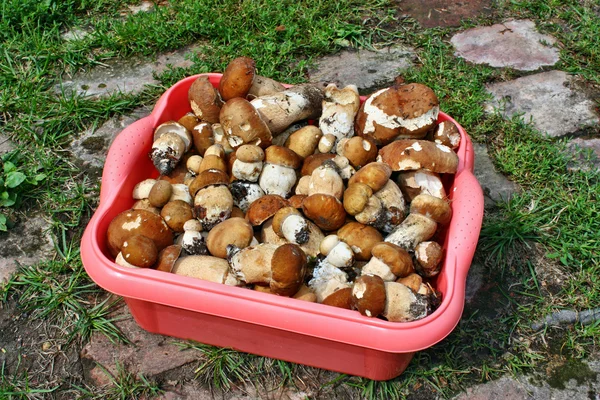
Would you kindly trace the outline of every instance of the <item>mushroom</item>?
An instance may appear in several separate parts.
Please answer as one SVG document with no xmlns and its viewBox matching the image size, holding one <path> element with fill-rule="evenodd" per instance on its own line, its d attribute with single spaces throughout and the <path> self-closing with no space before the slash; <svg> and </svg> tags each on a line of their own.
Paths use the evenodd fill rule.
<svg viewBox="0 0 600 400">
<path fill-rule="evenodd" d="M 418 213 L 426 216 L 438 223 L 444 225 L 450 222 L 452 215 L 452 209 L 447 201 L 428 194 L 420 194 L 414 198 L 410 205 L 410 213 Z"/>
<path fill-rule="evenodd" d="M 241 249 L 249 246 L 254 238 L 252 226 L 249 222 L 242 218 L 230 218 L 213 227 L 209 232 L 206 241 L 207 248 L 211 255 L 221 258 L 227 258 L 227 248 L 230 244 Z"/>
<path fill-rule="evenodd" d="M 453 149 L 453 150 L 457 150 L 460 145 L 461 137 L 460 133 L 456 125 L 449 121 L 444 121 L 439 123 L 437 127 L 429 134 L 427 138 L 432 141 L 436 143 L 444 145 Z"/>
<path fill-rule="evenodd" d="M 396 181 L 404 196 L 407 202 L 411 202 L 418 195 L 423 193 L 431 195 L 442 199 L 446 198 L 446 193 L 442 182 L 440 178 L 439 174 L 423 169 L 412 171 L 404 171 L 398 173 Z"/>
<path fill-rule="evenodd" d="M 206 150 L 215 143 L 213 128 L 211 123 L 205 122 L 201 122 L 195 126 L 191 131 L 193 142 L 194 149 L 197 151 L 200 156 L 203 156 Z"/>
<path fill-rule="evenodd" d="M 378 148 L 374 139 L 368 136 L 363 137 L 359 136 L 355 136 L 351 138 L 344 138 L 339 141 L 336 146 L 336 152 L 338 155 L 346 157 L 352 166 L 357 169 L 367 164 L 376 160 L 378 152 Z"/>
<path fill-rule="evenodd" d="M 177 121 L 177 122 L 185 127 L 188 131 L 192 132 L 195 126 L 196 127 L 200 122 L 200 121 L 193 112 L 188 112 Z"/>
<path fill-rule="evenodd" d="M 248 93 L 248 98 L 253 99 L 258 97 L 272 95 L 279 92 L 285 90 L 285 86 L 278 82 L 270 78 L 258 75 L 255 75 L 252 85 Z"/>
<path fill-rule="evenodd" d="M 120 213 L 110 221 L 107 231 L 108 250 L 113 257 L 117 256 L 121 250 L 123 243 L 132 236 L 137 234 L 145 236 L 153 240 L 158 251 L 169 245 L 173 244 L 173 236 L 171 231 L 161 216 L 146 210 L 127 210 Z"/>
<path fill-rule="evenodd" d="M 239 147 L 235 153 L 235 160 L 232 166 L 232 175 L 237 179 L 252 182 L 257 182 L 263 167 L 263 161 L 265 158 L 265 154 L 262 148 L 256 145 L 251 145 L 247 144 Z"/>
<path fill-rule="evenodd" d="M 218 183 L 216 184 L 211 184 L 198 190 L 195 195 L 194 200 L 194 211 L 196 216 L 206 230 L 210 231 L 215 225 L 230 217 L 233 206 L 233 197 L 227 185 Z"/>
<path fill-rule="evenodd" d="M 458 166 L 458 156 L 452 149 L 444 145 L 425 140 L 397 140 L 380 149 L 377 160 L 386 163 L 394 171 L 398 171 L 417 170 L 422 168 L 437 173 L 456 173 Z"/>
<path fill-rule="evenodd" d="M 296 183 L 297 178 L 295 170 L 299 168 L 302 162 L 299 156 L 291 150 L 285 147 L 272 145 L 267 148 L 265 152 L 265 163 L 259 178 L 259 184 L 266 194 L 275 194 L 285 198 L 289 196 L 293 187 Z"/>
<path fill-rule="evenodd" d="M 154 141 L 149 155 L 152 160 L 154 165 L 161 175 L 167 175 L 172 172 L 183 156 L 191 147 L 192 143 L 192 137 L 189 131 L 182 125 L 174 121 L 170 121 L 160 125 L 155 129 L 154 136 Z"/>
<path fill-rule="evenodd" d="M 308 242 L 310 233 L 306 219 L 302 215 L 296 208 L 289 206 L 280 209 L 274 214 L 272 224 L 273 230 L 279 237 L 284 238 L 289 242 L 297 244 L 303 244 Z"/>
<path fill-rule="evenodd" d="M 229 178 L 225 172 L 221 170 L 217 169 L 207 169 L 200 172 L 190 183 L 188 187 L 188 191 L 191 196 L 195 196 L 198 191 L 202 189 L 211 185 L 227 185 L 229 181 Z"/>
<path fill-rule="evenodd" d="M 261 187 L 260 187 L 258 183 L 246 181 L 237 180 L 230 183 L 230 191 L 233 197 L 234 205 L 238 207 L 245 213 L 253 202 L 264 196 L 265 194 Z"/>
<path fill-rule="evenodd" d="M 137 200 L 146 199 L 149 197 L 150 192 L 158 180 L 149 178 L 137 183 L 134 187 L 132 193 L 132 197 Z"/>
<path fill-rule="evenodd" d="M 426 241 L 418 244 L 415 248 L 415 257 L 416 261 L 415 266 L 418 273 L 425 278 L 430 278 L 436 276 L 440 272 L 442 264 L 441 263 L 443 256 L 443 251 L 441 245 L 433 241 Z"/>
<path fill-rule="evenodd" d="M 313 170 L 308 185 L 308 191 L 307 195 L 309 196 L 320 193 L 332 196 L 339 200 L 341 200 L 344 190 L 344 183 L 338 171 L 337 165 L 332 161 L 326 161 L 321 165 Z"/>
<path fill-rule="evenodd" d="M 323 164 L 325 161 L 334 159 L 336 156 L 335 154 L 327 153 L 321 154 L 313 154 L 305 158 L 302 165 L 301 172 L 301 176 L 310 176 L 315 169 Z"/>
<path fill-rule="evenodd" d="M 157 261 L 158 255 L 158 250 L 153 240 L 143 235 L 136 234 L 131 236 L 124 241 L 121 250 L 122 257 L 131 265 L 141 268 L 149 268 Z"/>
<path fill-rule="evenodd" d="M 285 146 L 296 153 L 303 159 L 314 153 L 318 146 L 319 140 L 322 136 L 321 130 L 317 127 L 313 125 L 307 125 L 297 130 L 291 134 L 285 142 Z"/>
<path fill-rule="evenodd" d="M 251 103 L 255 108 L 266 123 L 273 137 L 282 132 L 293 123 L 305 119 L 314 119 L 321 115 L 322 107 L 323 93 L 320 88 L 312 84 L 300 84 L 274 94 L 258 97 L 252 100 Z"/>
<path fill-rule="evenodd" d="M 217 89 L 212 84 L 207 75 L 200 75 L 190 86 L 188 93 L 188 99 L 193 113 L 201 120 L 211 124 L 219 122 L 219 115 L 223 102 Z"/>
<path fill-rule="evenodd" d="M 358 112 L 355 123 L 355 131 L 358 136 L 371 136 L 378 145 L 385 145 L 399 138 L 423 138 L 436 122 L 439 114 L 439 101 L 432 89 L 422 84 L 413 83 L 404 85 L 397 85 L 377 91 L 368 97 Z"/>
<path fill-rule="evenodd" d="M 396 282 L 403 284 L 408 287 L 415 293 L 419 293 L 423 285 L 423 281 L 421 276 L 416 273 L 412 273 L 404 277 L 397 279 Z"/>
<path fill-rule="evenodd" d="M 320 247 L 320 251 L 325 257 L 322 261 L 322 263 L 326 263 L 338 268 L 343 269 L 351 267 L 354 262 L 354 253 L 351 247 L 347 243 L 340 241 L 338 235 L 329 235 L 322 240 Z"/>
<path fill-rule="evenodd" d="M 223 73 L 219 85 L 219 91 L 224 102 L 236 97 L 245 98 L 250 90 L 255 76 L 256 70 L 255 63 L 253 59 L 246 57 L 238 57 L 230 62 Z"/>
<path fill-rule="evenodd" d="M 335 197 L 329 194 L 318 193 L 307 196 L 303 201 L 302 208 L 305 216 L 316 224 L 320 228 L 325 231 L 333 231 L 343 226 L 346 221 L 346 212 L 342 203 Z"/>
<path fill-rule="evenodd" d="M 236 286 L 240 284 L 239 280 L 231 272 L 228 262 L 224 259 L 207 255 L 190 255 L 178 259 L 175 263 L 172 270 L 175 274 L 227 285 L 232 286 Z"/>
<path fill-rule="evenodd" d="M 324 298 L 321 304 L 327 305 L 339 308 L 347 309 L 351 309 L 352 293 L 351 287 L 344 287 L 334 291 L 328 296 Z"/>
<path fill-rule="evenodd" d="M 255 144 L 263 148 L 266 148 L 271 145 L 272 135 L 270 130 L 257 111 L 249 101 L 239 97 L 228 100 L 221 109 L 220 116 L 220 122 L 230 146 L 234 149 L 244 144 Z"/>
<path fill-rule="evenodd" d="M 352 291 L 351 302 L 352 308 L 358 311 L 363 315 L 370 317 L 376 317 L 383 313 L 386 305 L 386 290 L 384 281 L 381 277 L 374 275 L 363 275 L 356 278 L 352 287 Z"/>
<path fill-rule="evenodd" d="M 362 267 L 361 275 L 376 275 L 380 277 L 385 281 L 394 281 L 399 277 L 404 277 L 414 272 L 413 262 L 411 256 L 407 251 L 400 247 L 391 243 L 381 242 L 372 247 L 372 256 L 368 263 Z"/>
<path fill-rule="evenodd" d="M 194 177 L 200 173 L 201 171 L 201 166 L 203 159 L 203 157 L 199 155 L 195 154 L 194 154 L 187 159 L 186 163 L 186 167 L 191 176 Z"/>
<path fill-rule="evenodd" d="M 376 224 L 377 227 L 387 234 L 392 231 L 404 220 L 407 209 L 405 201 L 401 191 L 393 180 L 388 180 L 384 186 L 379 190 L 372 194 L 379 199 L 383 210 L 382 218 Z"/>
<path fill-rule="evenodd" d="M 147 198 L 145 199 L 141 199 L 135 202 L 132 206 L 132 210 L 141 209 L 146 210 L 156 214 L 160 215 L 160 209 L 151 205 L 148 199 Z"/>
<path fill-rule="evenodd" d="M 246 213 L 246 218 L 250 223 L 254 227 L 260 226 L 277 212 L 281 208 L 289 205 L 288 201 L 282 197 L 278 195 L 266 194 L 268 195 L 263 196 L 251 203 Z"/>
<path fill-rule="evenodd" d="M 324 135 L 334 135 L 334 142 L 354 135 L 354 121 L 360 106 L 360 97 L 356 85 L 349 85 L 342 89 L 338 89 L 334 83 L 330 83 L 324 90 L 324 97 L 322 105 L 323 110 L 319 122 L 319 126 Z"/>
<path fill-rule="evenodd" d="M 167 202 L 161 210 L 161 215 L 167 225 L 175 232 L 183 232 L 184 230 L 183 225 L 184 227 L 185 222 L 194 218 L 193 213 L 192 207 L 186 202 L 182 200 L 176 200 Z"/>
<path fill-rule="evenodd" d="M 175 263 L 181 254 L 182 248 L 180 245 L 175 244 L 166 247 L 158 253 L 157 260 L 153 268 L 160 271 L 167 272 L 171 272 Z"/>
<path fill-rule="evenodd" d="M 294 244 L 285 244 L 276 248 L 271 261 L 271 280 L 269 285 L 271 292 L 278 295 L 290 297 L 296 294 L 302 285 L 305 277 L 307 266 L 307 257 L 303 250 L 298 246 Z"/>
<path fill-rule="evenodd" d="M 183 227 L 184 232 L 177 239 L 177 244 L 180 245 L 184 253 L 188 255 L 204 255 L 208 254 L 207 248 L 204 235 L 202 234 L 203 228 L 201 223 L 197 219 L 193 219 L 186 222 Z"/>
<path fill-rule="evenodd" d="M 303 284 L 293 296 L 293 298 L 300 300 L 311 302 L 315 302 L 317 301 L 316 296 L 312 290 L 307 286 Z"/>
<path fill-rule="evenodd" d="M 250 246 L 240 249 L 234 246 L 229 247 L 227 259 L 233 271 L 238 279 L 248 284 L 258 284 L 269 285 L 271 280 L 272 273 L 271 268 L 271 263 L 275 251 L 279 246 L 274 244 L 262 243 L 255 246 Z"/>
<path fill-rule="evenodd" d="M 371 226 L 365 225 L 357 222 L 351 221 L 342 226 L 337 232 L 337 237 L 342 241 L 348 244 L 353 250 L 356 260 L 361 261 L 367 261 L 371 259 L 373 247 L 378 243 L 383 241 L 383 236 L 378 230 Z"/>
<path fill-rule="evenodd" d="M 319 253 L 319 246 L 324 237 L 324 235 L 320 229 L 310 220 L 306 220 L 308 235 L 307 233 L 308 241 L 305 243 L 299 244 L 302 250 L 310 257 L 316 257 Z M 288 242 L 287 239 L 276 234 L 273 228 L 273 220 L 272 218 L 265 221 L 262 225 L 260 232 L 260 241 L 263 243 L 268 243 L 280 245 Z"/>
<path fill-rule="evenodd" d="M 352 286 L 348 279 L 347 273 L 327 262 L 321 261 L 316 267 L 313 272 L 313 275 L 308 284 L 317 297 L 317 302 L 321 303 L 331 295 L 335 293 L 336 291 L 348 288 Z"/>
<path fill-rule="evenodd" d="M 335 149 L 336 143 L 336 136 L 332 134 L 325 134 L 320 138 L 318 144 L 317 148 L 320 153 L 327 153 L 331 152 Z"/>
</svg>

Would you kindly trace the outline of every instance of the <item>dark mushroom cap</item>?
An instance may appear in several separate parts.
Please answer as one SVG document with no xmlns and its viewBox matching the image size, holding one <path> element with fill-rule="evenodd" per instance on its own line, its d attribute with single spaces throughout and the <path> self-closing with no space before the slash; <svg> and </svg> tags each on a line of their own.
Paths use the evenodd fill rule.
<svg viewBox="0 0 600 400">
<path fill-rule="evenodd" d="M 130 210 L 124 211 L 117 215 L 110 223 L 107 230 L 107 241 L 109 252 L 115 258 L 121 250 L 123 243 L 132 236 L 138 234 L 143 235 L 153 240 L 158 250 L 159 251 L 169 245 L 173 244 L 173 236 L 171 231 L 161 216 L 146 210 L 139 209 L 137 210 Z"/>
</svg>

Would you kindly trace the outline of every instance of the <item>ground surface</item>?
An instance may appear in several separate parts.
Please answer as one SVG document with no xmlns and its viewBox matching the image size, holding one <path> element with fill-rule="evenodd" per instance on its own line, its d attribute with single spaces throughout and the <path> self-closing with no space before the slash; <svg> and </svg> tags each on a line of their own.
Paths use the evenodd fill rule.
<svg viewBox="0 0 600 400">
<path fill-rule="evenodd" d="M 20 201 L 0 208 L 6 218 L 7 232 L 0 232 L 0 279 L 3 283 L 0 313 L 0 398 L 69 399 L 75 398 L 244 399 L 439 398 L 476 399 L 600 399 L 600 322 L 594 317 L 585 323 L 555 319 L 538 330 L 531 327 L 557 311 L 597 312 L 600 302 L 600 213 L 597 201 L 600 197 L 600 42 L 600 1 L 446 1 L 340 2 L 337 10 L 315 3 L 283 6 L 265 0 L 259 7 L 231 2 L 213 8 L 191 2 L 114 2 L 105 0 L 94 6 L 80 2 L 49 3 L 47 10 L 33 2 L 8 2 L 3 14 L 3 44 L 10 50 L 0 57 L 0 147 L 6 180 L 8 160 L 28 177 L 11 191 Z M 264 75 L 292 83 L 303 81 L 355 84 L 364 95 L 391 84 L 399 74 L 407 81 L 427 83 L 435 90 L 445 110 L 467 129 L 475 143 L 475 173 L 485 193 L 485 216 L 478 249 L 467 279 L 465 311 L 459 325 L 444 341 L 417 354 L 403 375 L 387 382 L 377 382 L 148 333 L 137 326 L 124 303 L 99 288 L 86 275 L 79 256 L 80 236 L 97 204 L 101 172 L 110 143 L 122 129 L 148 114 L 162 91 L 184 76 L 223 69 L 229 60 L 240 55 L 253 56 Z"/>
</svg>

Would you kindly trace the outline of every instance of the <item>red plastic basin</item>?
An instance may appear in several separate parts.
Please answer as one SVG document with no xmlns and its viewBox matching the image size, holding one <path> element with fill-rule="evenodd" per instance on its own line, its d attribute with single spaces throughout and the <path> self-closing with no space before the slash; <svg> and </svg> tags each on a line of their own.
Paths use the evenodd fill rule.
<svg viewBox="0 0 600 400">
<path fill-rule="evenodd" d="M 407 367 L 415 352 L 428 348 L 445 338 L 457 325 L 463 310 L 466 278 L 475 250 L 483 219 L 483 196 L 481 188 L 473 174 L 474 155 L 471 141 L 463 128 L 447 115 L 440 112 L 439 121 L 450 121 L 459 127 L 462 139 L 458 153 L 460 161 L 457 174 L 446 182 L 454 217 L 445 232 L 445 262 L 434 286 L 444 295 L 440 307 L 424 319 L 407 323 L 396 323 L 362 316 L 357 312 L 214 283 L 154 270 L 122 268 L 114 263 L 107 250 L 106 233 L 108 225 L 116 215 L 133 206 L 132 191 L 136 183 L 158 174 L 148 156 L 151 148 L 154 128 L 166 121 L 178 119 L 190 110 L 187 95 L 188 89 L 197 76 L 192 76 L 180 81 L 162 95 L 150 116 L 139 120 L 121 132 L 110 147 L 103 172 L 99 206 L 85 230 L 81 244 L 81 255 L 86 272 L 101 287 L 124 298 L 137 323 L 144 329 L 156 333 L 223 347 L 377 380 L 388 380 L 401 374 Z M 207 74 L 214 85 L 218 85 L 221 74 Z"/>
</svg>

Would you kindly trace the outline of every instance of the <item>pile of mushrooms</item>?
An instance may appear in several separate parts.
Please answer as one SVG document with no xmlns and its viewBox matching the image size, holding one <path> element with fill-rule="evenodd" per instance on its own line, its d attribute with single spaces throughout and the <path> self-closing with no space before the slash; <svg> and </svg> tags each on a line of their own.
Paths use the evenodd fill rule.
<svg viewBox="0 0 600 400">
<path fill-rule="evenodd" d="M 452 213 L 440 174 L 453 174 L 457 171 L 460 136 L 457 126 L 448 122 L 437 123 L 440 103 L 431 88 L 417 83 L 399 83 L 373 93 L 361 104 L 357 88 L 304 84 L 288 87 L 256 74 L 255 61 L 241 56 L 229 63 L 216 89 L 205 75 L 195 79 L 188 92 L 191 111 L 177 121 L 166 122 L 156 128 L 150 157 L 160 176 L 137 183 L 132 194 L 136 204 L 113 219 L 107 233 L 109 251 L 118 265 L 134 268 L 151 268 L 186 276 L 359 311 L 362 315 L 404 322 L 423 318 L 435 309 L 441 298 L 431 283 L 442 267 L 443 251 L 440 230 L 450 222 Z"/>
</svg>

